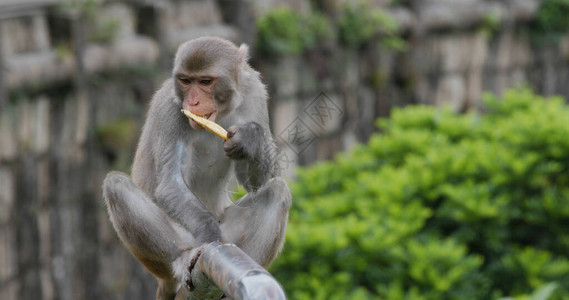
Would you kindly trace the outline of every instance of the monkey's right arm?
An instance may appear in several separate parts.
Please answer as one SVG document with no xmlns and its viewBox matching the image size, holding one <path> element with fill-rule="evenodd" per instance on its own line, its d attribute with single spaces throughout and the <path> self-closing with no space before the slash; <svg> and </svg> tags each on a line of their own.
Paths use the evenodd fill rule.
<svg viewBox="0 0 569 300">
<path fill-rule="evenodd" d="M 211 214 L 199 199 L 187 186 L 182 176 L 182 168 L 186 156 L 183 142 L 178 141 L 170 153 L 163 153 L 165 160 L 158 173 L 159 175 L 158 185 L 155 192 L 155 198 L 159 206 L 163 208 L 169 216 L 182 225 L 193 235 L 198 245 L 203 243 L 222 240 L 221 232 L 218 222 L 212 213 Z"/>
</svg>

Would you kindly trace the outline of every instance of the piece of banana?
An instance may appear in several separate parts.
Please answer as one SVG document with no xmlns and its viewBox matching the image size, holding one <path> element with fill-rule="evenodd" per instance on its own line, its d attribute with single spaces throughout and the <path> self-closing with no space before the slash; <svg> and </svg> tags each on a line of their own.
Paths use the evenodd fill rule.
<svg viewBox="0 0 569 300">
<path fill-rule="evenodd" d="M 224 140 L 228 140 L 227 133 L 227 131 L 222 127 L 216 123 L 214 122 L 194 114 L 191 112 L 187 110 L 182 109 L 181 111 L 189 118 L 193 120 L 207 130 L 216 135 L 224 139 Z"/>
</svg>

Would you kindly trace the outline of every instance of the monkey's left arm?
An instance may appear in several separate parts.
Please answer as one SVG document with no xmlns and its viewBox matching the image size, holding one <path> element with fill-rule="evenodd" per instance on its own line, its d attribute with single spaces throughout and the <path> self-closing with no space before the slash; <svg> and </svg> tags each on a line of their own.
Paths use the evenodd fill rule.
<svg viewBox="0 0 569 300">
<path fill-rule="evenodd" d="M 224 151 L 229 158 L 236 160 L 236 165 L 235 170 L 238 181 L 243 185 L 248 192 L 254 191 L 261 187 L 270 179 L 278 175 L 276 161 L 278 150 L 270 132 L 259 124 L 255 122 L 249 122 L 242 125 L 233 126 L 228 129 L 228 140 L 224 142 Z"/>
</svg>

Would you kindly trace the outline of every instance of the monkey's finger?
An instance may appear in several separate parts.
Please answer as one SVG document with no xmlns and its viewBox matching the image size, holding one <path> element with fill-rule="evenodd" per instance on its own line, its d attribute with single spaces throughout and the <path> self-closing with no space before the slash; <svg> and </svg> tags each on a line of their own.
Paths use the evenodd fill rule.
<svg viewBox="0 0 569 300">
<path fill-rule="evenodd" d="M 236 133 L 238 129 L 238 127 L 234 126 L 230 126 L 232 127 L 228 128 L 227 132 L 227 136 L 229 139 L 233 137 Z"/>
<path fill-rule="evenodd" d="M 228 140 L 228 134 L 226 130 L 222 127 L 216 123 L 207 119 L 198 116 L 187 110 L 181 110 L 187 117 L 193 120 L 207 130 L 224 139 L 224 140 Z"/>
<path fill-rule="evenodd" d="M 187 278 L 186 276 L 185 282 L 187 287 L 190 292 L 192 292 L 195 288 L 194 284 L 193 284 L 190 276 L 188 276 Z"/>
<path fill-rule="evenodd" d="M 191 274 L 196 265 L 196 264 L 198 260 L 201 255 L 204 248 L 204 245 L 198 247 L 196 251 L 192 256 L 189 263 L 187 277 L 186 275 L 185 282 L 190 292 L 194 290 L 196 288 L 195 287 L 192 280 Z"/>
<path fill-rule="evenodd" d="M 227 140 L 229 141 L 224 142 L 223 147 L 225 151 L 229 151 L 235 149 L 237 147 L 237 143 L 235 143 L 231 140 Z"/>
<path fill-rule="evenodd" d="M 201 255 L 203 248 L 203 246 L 200 246 L 200 248 L 198 248 L 197 253 L 191 258 L 189 268 L 190 272 L 195 266 L 195 263 L 196 265 L 198 259 Z"/>
</svg>

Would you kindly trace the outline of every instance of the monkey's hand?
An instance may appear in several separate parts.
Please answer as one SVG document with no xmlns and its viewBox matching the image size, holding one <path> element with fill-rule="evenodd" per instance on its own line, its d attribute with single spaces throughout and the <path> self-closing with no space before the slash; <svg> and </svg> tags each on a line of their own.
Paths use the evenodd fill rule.
<svg viewBox="0 0 569 300">
<path fill-rule="evenodd" d="M 207 244 L 203 244 L 202 246 L 196 247 L 184 254 L 184 260 L 186 261 L 184 266 L 188 266 L 184 273 L 184 277 L 183 279 L 189 291 L 194 291 L 195 287 L 192 281 L 191 274 L 203 250 Z"/>
<path fill-rule="evenodd" d="M 237 178 L 240 184 L 244 186 L 247 191 L 253 191 L 259 188 L 277 173 L 275 157 L 278 151 L 269 131 L 264 129 L 261 125 L 255 122 L 250 122 L 237 126 L 233 126 L 228 129 L 228 139 L 224 144 L 224 148 L 226 156 L 236 161 L 235 168 Z"/>
<path fill-rule="evenodd" d="M 188 299 L 220 299 L 224 292 L 218 288 L 200 269 L 196 267 L 197 262 L 205 248 L 208 244 L 207 243 L 184 252 L 182 255 L 185 269 L 184 272 L 183 282 L 185 283 L 186 289 L 190 292 L 193 297 L 189 297 Z M 185 295 L 182 299 L 187 299 Z"/>
<path fill-rule="evenodd" d="M 251 122 L 240 125 L 230 127 L 227 131 L 228 140 L 224 142 L 224 149 L 226 156 L 234 160 L 255 159 L 261 152 L 266 140 L 265 134 L 263 128 L 257 122 Z"/>
</svg>

